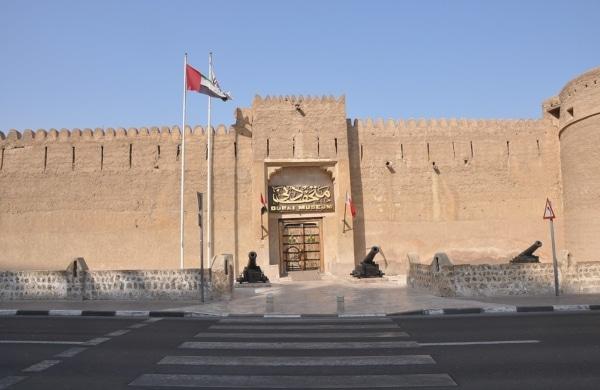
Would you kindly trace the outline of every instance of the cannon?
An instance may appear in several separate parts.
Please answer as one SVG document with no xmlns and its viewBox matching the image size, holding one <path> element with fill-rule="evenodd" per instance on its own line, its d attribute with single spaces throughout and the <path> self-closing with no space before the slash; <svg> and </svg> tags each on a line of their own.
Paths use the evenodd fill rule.
<svg viewBox="0 0 600 390">
<path fill-rule="evenodd" d="M 241 275 L 236 279 L 238 283 L 258 283 L 260 282 L 265 283 L 269 282 L 268 278 L 262 271 L 260 267 L 256 264 L 257 252 L 252 251 L 247 254 L 249 259 L 247 265 L 244 269 Z"/>
<path fill-rule="evenodd" d="M 539 256 L 532 254 L 543 245 L 541 241 L 535 241 L 532 245 L 511 260 L 510 263 L 539 263 Z"/>
<path fill-rule="evenodd" d="M 385 274 L 379 270 L 379 265 L 374 262 L 374 257 L 380 252 L 380 248 L 377 246 L 373 246 L 362 262 L 357 265 L 350 275 L 357 278 L 364 278 L 381 277 Z"/>
</svg>

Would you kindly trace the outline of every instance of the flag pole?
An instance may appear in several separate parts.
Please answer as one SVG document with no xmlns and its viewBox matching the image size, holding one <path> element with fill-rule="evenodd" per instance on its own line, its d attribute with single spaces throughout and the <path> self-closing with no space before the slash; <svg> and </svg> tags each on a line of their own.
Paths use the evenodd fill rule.
<svg viewBox="0 0 600 390">
<path fill-rule="evenodd" d="M 213 171 L 212 167 L 213 157 L 213 132 L 211 126 L 211 98 L 209 94 L 208 99 L 208 121 L 207 119 L 208 142 L 207 183 L 207 249 L 209 268 L 212 261 L 213 254 L 212 241 L 212 235 L 213 231 L 212 222 L 213 224 L 212 215 L 212 202 L 213 198 L 212 189 L 212 175 Z M 209 52 L 209 74 L 208 76 L 211 82 L 213 81 L 212 58 L 212 52 Z"/>
<path fill-rule="evenodd" d="M 187 71 L 187 53 L 184 54 L 183 83 L 183 96 L 182 119 L 182 140 L 180 184 L 180 269 L 184 269 L 184 180 L 185 158 L 185 137 L 186 115 L 187 82 L 186 69 Z"/>
</svg>

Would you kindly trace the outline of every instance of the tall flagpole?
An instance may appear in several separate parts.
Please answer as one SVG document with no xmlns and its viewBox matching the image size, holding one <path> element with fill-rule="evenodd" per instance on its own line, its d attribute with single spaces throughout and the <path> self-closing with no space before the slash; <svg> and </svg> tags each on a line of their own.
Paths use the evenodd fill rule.
<svg viewBox="0 0 600 390">
<path fill-rule="evenodd" d="M 186 72 L 187 70 L 187 53 L 184 54 L 183 83 L 183 92 L 182 125 L 181 167 L 180 182 L 180 269 L 184 269 L 184 180 L 185 158 L 185 137 L 186 115 L 187 80 Z"/>
<path fill-rule="evenodd" d="M 208 154 L 207 171 L 208 169 L 207 178 L 207 256 L 210 268 L 213 256 L 213 248 L 212 246 L 213 242 L 212 238 L 213 234 L 212 204 L 213 199 L 212 188 L 212 177 L 213 171 L 212 167 L 213 157 L 213 132 L 211 126 L 211 98 L 209 94 L 208 99 L 208 121 L 207 125 L 208 137 Z M 209 52 L 209 74 L 208 76 L 211 82 L 213 81 L 212 58 L 212 52 Z"/>
</svg>

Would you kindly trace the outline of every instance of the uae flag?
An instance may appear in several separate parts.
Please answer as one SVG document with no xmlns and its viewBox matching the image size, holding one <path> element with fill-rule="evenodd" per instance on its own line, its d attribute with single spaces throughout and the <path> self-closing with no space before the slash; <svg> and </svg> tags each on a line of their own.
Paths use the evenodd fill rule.
<svg viewBox="0 0 600 390">
<path fill-rule="evenodd" d="M 353 218 L 355 217 L 357 212 L 352 200 L 351 196 L 347 191 L 346 194 L 346 205 L 349 209 Z"/>
<path fill-rule="evenodd" d="M 261 209 L 261 215 L 262 215 L 268 212 L 268 210 L 265 199 L 264 198 L 262 192 L 260 197 Z"/>
<path fill-rule="evenodd" d="M 231 96 L 226 92 L 222 91 L 215 77 L 213 76 L 212 80 L 206 77 L 197 70 L 191 66 L 186 64 L 186 78 L 187 90 L 193 91 L 226 101 L 231 99 Z"/>
</svg>

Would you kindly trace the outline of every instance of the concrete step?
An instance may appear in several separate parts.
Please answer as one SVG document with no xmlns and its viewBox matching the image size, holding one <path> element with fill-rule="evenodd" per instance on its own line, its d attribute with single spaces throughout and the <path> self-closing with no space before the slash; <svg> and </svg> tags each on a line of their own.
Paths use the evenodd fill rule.
<svg viewBox="0 0 600 390">
<path fill-rule="evenodd" d="M 291 271 L 287 273 L 292 281 L 312 281 L 321 280 L 321 278 L 318 270 L 308 270 L 306 271 Z"/>
</svg>

